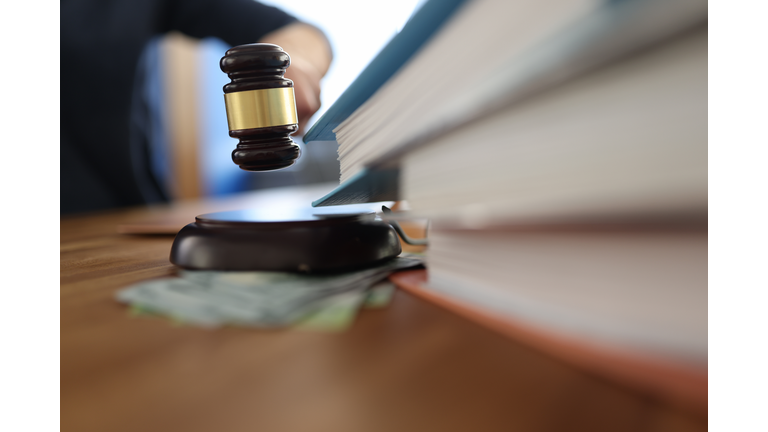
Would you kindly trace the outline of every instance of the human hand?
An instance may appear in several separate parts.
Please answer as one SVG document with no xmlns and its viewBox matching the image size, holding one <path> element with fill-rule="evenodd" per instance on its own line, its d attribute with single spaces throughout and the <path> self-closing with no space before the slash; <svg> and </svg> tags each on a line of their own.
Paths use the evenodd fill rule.
<svg viewBox="0 0 768 432">
<path fill-rule="evenodd" d="M 296 134 L 303 134 L 308 120 L 317 112 L 321 105 L 320 97 L 321 89 L 320 82 L 322 75 L 309 63 L 300 58 L 291 57 L 291 64 L 286 71 L 285 77 L 293 81 L 297 112 L 299 123 L 299 128 Z"/>
<path fill-rule="evenodd" d="M 291 65 L 286 69 L 285 77 L 293 81 L 297 112 L 299 119 L 299 127 L 298 134 L 302 134 L 309 119 L 320 108 L 320 81 L 328 69 L 333 56 L 329 42 L 323 33 L 315 27 L 298 21 L 264 36 L 259 42 L 276 44 L 284 49 L 291 57 Z"/>
</svg>

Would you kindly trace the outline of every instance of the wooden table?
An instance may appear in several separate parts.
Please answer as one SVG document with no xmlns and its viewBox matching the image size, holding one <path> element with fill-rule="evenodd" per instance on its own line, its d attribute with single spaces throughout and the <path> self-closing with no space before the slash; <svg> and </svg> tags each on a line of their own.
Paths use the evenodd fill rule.
<svg viewBox="0 0 768 432">
<path fill-rule="evenodd" d="M 266 331 L 240 328 L 204 329 L 174 325 L 165 319 L 134 316 L 113 298 L 118 289 L 140 281 L 173 275 L 175 269 L 168 261 L 172 235 L 118 235 L 117 225 L 150 220 L 182 226 L 199 213 L 248 207 L 282 195 L 276 191 L 238 196 L 227 200 L 191 202 L 171 206 L 124 210 L 61 219 L 61 424 L 64 431 L 436 431 L 707 430 L 706 413 L 687 410 L 592 376 L 497 334 L 400 290 L 386 310 L 363 310 L 350 330 L 337 335 L 291 330 Z M 319 188 L 302 192 L 317 199 Z"/>
</svg>

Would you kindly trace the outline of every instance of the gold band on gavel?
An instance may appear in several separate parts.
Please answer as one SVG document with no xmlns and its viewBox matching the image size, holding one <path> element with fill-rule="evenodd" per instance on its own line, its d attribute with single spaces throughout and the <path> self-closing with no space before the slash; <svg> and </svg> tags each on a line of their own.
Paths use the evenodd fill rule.
<svg viewBox="0 0 768 432">
<path fill-rule="evenodd" d="M 294 92 L 294 88 L 274 88 L 268 89 L 252 90 L 225 94 L 225 101 L 229 131 L 295 124 L 298 124 Z"/>
</svg>

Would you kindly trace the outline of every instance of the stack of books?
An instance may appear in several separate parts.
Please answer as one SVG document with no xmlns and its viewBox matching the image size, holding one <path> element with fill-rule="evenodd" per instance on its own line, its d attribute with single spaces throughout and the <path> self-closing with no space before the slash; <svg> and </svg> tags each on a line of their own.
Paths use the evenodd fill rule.
<svg viewBox="0 0 768 432">
<path fill-rule="evenodd" d="M 382 200 L 406 200 L 413 216 L 430 218 L 427 274 L 402 274 L 395 278 L 403 287 L 509 335 L 574 363 L 661 395 L 707 405 L 707 2 L 690 0 L 658 1 L 529 0 L 509 1 L 479 0 L 447 3 L 427 2 L 383 52 L 408 52 L 389 74 L 372 79 L 368 69 L 304 139 L 338 140 L 342 185 L 314 205 L 329 205 Z M 429 33 L 413 36 L 414 29 L 428 27 Z M 426 18 L 443 17 L 427 26 Z"/>
</svg>

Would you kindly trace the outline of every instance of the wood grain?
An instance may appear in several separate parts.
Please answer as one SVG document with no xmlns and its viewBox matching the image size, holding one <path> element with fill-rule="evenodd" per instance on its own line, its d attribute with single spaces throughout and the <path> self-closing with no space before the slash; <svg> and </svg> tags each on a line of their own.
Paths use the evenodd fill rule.
<svg viewBox="0 0 768 432">
<path fill-rule="evenodd" d="M 195 214 L 258 201 L 251 195 L 222 201 L 189 202 L 182 205 L 118 211 L 61 219 L 61 425 L 63 431 L 151 431 L 155 430 L 220 431 L 422 431 L 569 430 L 690 431 L 707 429 L 706 414 L 691 412 L 586 373 L 497 334 L 405 292 L 398 291 L 388 309 L 363 311 L 350 331 L 340 334 L 311 333 L 289 330 L 265 331 L 236 328 L 211 330 L 176 326 L 161 318 L 135 317 L 112 298 L 118 289 L 143 280 L 174 275 L 174 268 L 167 260 L 173 236 L 117 235 L 117 225 L 155 218 L 193 218 Z"/>
</svg>

